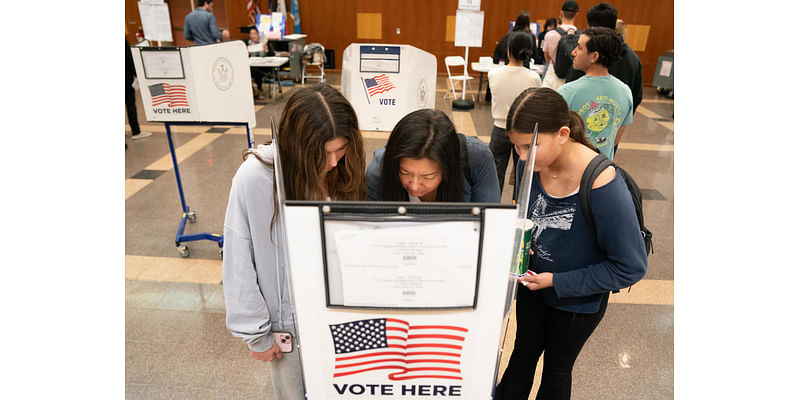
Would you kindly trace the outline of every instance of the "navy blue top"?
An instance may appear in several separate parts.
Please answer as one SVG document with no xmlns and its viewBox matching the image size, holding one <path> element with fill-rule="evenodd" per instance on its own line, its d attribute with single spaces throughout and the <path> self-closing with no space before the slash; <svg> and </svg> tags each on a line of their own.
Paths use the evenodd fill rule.
<svg viewBox="0 0 800 400">
<path fill-rule="evenodd" d="M 619 174 L 609 183 L 593 190 L 591 196 L 592 211 L 597 230 L 596 234 L 587 223 L 579 205 L 577 193 L 563 198 L 554 198 L 547 194 L 542 187 L 536 172 L 531 189 L 530 201 L 527 215 L 534 223 L 531 247 L 535 254 L 530 258 L 533 272 L 553 272 L 553 287 L 534 291 L 545 303 L 557 309 L 580 313 L 593 313 L 598 311 L 601 300 L 607 292 L 628 287 L 643 277 L 647 267 L 647 257 L 632 199 L 625 183 Z"/>
<path fill-rule="evenodd" d="M 493 156 L 488 147 L 478 138 L 465 135 L 469 168 L 475 186 L 470 186 L 465 177 L 464 182 L 464 202 L 474 202 L 497 203 L 501 200 L 500 188 Z M 367 192 L 367 200 L 374 201 L 379 200 L 380 187 L 382 183 L 381 175 L 382 158 L 386 148 L 381 147 L 375 150 L 371 161 L 367 168 L 366 174 Z"/>
<path fill-rule="evenodd" d="M 192 41 L 197 45 L 214 43 L 218 40 L 222 40 L 222 36 L 218 29 L 214 15 L 210 12 L 199 8 L 197 8 L 185 17 L 184 26 L 184 35 L 185 39 Z"/>
</svg>

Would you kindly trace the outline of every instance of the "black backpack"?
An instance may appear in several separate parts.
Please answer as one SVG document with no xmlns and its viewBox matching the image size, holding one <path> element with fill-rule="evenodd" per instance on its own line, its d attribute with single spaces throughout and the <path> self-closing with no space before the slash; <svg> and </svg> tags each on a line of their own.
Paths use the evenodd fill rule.
<svg viewBox="0 0 800 400">
<path fill-rule="evenodd" d="M 571 35 L 559 27 L 555 29 L 562 35 L 558 43 L 556 55 L 554 62 L 554 71 L 559 78 L 565 79 L 569 70 L 572 65 L 572 58 L 571 53 L 577 45 L 580 34 L 580 30 L 575 30 Z"/>
<path fill-rule="evenodd" d="M 578 199 L 582 212 L 585 217 L 587 222 L 592 229 L 596 230 L 591 209 L 591 188 L 593 183 L 600 173 L 610 166 L 615 166 L 617 172 L 624 180 L 632 198 L 639 225 L 640 231 L 644 239 L 645 249 L 648 256 L 654 252 L 652 244 L 652 233 L 644 224 L 641 190 L 631 176 L 623 169 L 610 160 L 604 154 L 598 154 L 588 165 L 582 176 L 579 189 Z M 616 289 L 614 293 L 619 292 Z"/>
</svg>

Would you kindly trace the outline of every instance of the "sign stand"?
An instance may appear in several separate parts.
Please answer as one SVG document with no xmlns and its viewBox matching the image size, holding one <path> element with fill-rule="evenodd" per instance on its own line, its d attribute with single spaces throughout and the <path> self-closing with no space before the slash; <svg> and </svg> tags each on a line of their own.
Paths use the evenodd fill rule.
<svg viewBox="0 0 800 400">
<path fill-rule="evenodd" d="M 474 101 L 466 99 L 466 83 L 468 79 L 469 51 L 469 47 L 482 47 L 482 41 L 484 17 L 484 12 L 479 10 L 479 1 L 476 8 L 474 4 L 460 4 L 456 14 L 455 38 L 454 42 L 455 46 L 465 46 L 464 69 L 464 83 L 462 86 L 462 99 L 453 99 L 452 106 L 456 109 L 470 109 L 474 108 Z"/>
<path fill-rule="evenodd" d="M 154 122 L 164 122 L 180 197 L 182 214 L 175 240 L 176 247 L 181 257 L 188 257 L 189 251 L 186 241 L 208 240 L 216 242 L 222 255 L 223 235 L 210 233 L 184 234 L 186 222 L 195 223 L 197 216 L 196 212 L 191 210 L 186 202 L 170 127 L 178 125 L 244 125 L 247 132 L 248 148 L 254 147 L 253 129 L 256 125 L 248 52 L 244 43 L 239 40 L 208 45 L 187 47 L 133 47 L 131 51 L 147 120 Z"/>
</svg>

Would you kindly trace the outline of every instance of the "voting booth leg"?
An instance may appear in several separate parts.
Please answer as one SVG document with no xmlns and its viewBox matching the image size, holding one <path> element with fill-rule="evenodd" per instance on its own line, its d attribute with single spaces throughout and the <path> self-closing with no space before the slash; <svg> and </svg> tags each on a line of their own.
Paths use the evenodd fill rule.
<svg viewBox="0 0 800 400">
<path fill-rule="evenodd" d="M 203 233 L 188 235 L 183 235 L 187 220 L 191 223 L 195 222 L 197 218 L 196 212 L 190 210 L 186 203 L 181 180 L 169 123 L 165 123 L 166 132 L 176 178 L 182 209 L 182 214 L 175 240 L 176 247 L 181 257 L 188 257 L 189 253 L 188 246 L 182 243 L 187 242 L 201 240 L 208 240 L 217 242 L 219 249 L 219 253 L 222 257 L 223 236 L 217 234 Z M 248 142 L 250 139 L 250 133 L 248 127 Z"/>
</svg>

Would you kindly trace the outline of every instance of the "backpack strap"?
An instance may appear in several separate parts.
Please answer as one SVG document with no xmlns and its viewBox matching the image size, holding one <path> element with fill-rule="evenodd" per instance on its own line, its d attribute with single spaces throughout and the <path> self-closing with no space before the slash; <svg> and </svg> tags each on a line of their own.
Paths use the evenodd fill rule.
<svg viewBox="0 0 800 400">
<path fill-rule="evenodd" d="M 582 176 L 579 188 L 578 201 L 586 221 L 593 230 L 595 230 L 595 225 L 591 208 L 591 194 L 592 186 L 597 177 L 608 167 L 616 165 L 603 154 L 599 154 L 590 161 Z"/>
<path fill-rule="evenodd" d="M 471 188 L 474 184 L 471 174 L 471 171 L 469 167 L 469 160 L 467 147 L 466 143 L 466 139 L 464 135 L 460 133 L 457 134 L 460 145 L 461 151 L 460 158 L 460 162 L 462 166 L 464 176 Z"/>
<path fill-rule="evenodd" d="M 555 29 L 562 37 L 566 35 L 568 33 L 565 30 L 560 27 L 555 28 Z"/>
</svg>

